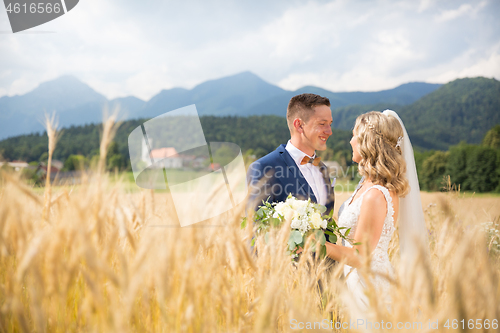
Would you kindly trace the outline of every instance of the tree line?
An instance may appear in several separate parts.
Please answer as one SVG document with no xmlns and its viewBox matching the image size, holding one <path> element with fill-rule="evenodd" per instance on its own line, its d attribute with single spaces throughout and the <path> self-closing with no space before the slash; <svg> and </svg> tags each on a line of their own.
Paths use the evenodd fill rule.
<svg viewBox="0 0 500 333">
<path fill-rule="evenodd" d="M 415 156 L 420 186 L 422 190 L 435 191 L 443 190 L 446 186 L 446 178 L 449 176 L 450 183 L 460 187 L 461 190 L 479 192 L 500 192 L 500 125 L 497 125 L 488 131 L 479 145 L 474 145 L 463 142 L 451 147 L 448 151 L 436 151 L 416 152 Z"/>
<path fill-rule="evenodd" d="M 451 147 L 448 151 L 422 150 L 415 146 L 415 157 L 421 190 L 437 191 L 443 188 L 443 178 L 449 175 L 451 182 L 461 186 L 462 190 L 482 192 L 500 191 L 500 124 L 488 131 L 480 145 L 474 145 L 463 142 Z M 272 116 L 227 117 L 201 116 L 200 120 L 207 142 L 232 142 L 238 144 L 244 154 L 259 158 L 270 152 L 289 139 L 289 131 L 284 117 Z M 54 159 L 64 161 L 64 170 L 70 171 L 88 167 L 98 160 L 101 124 L 90 124 L 82 126 L 74 126 L 63 129 L 54 153 Z M 0 157 L 7 161 L 22 160 L 36 164 L 47 160 L 47 137 L 45 133 L 19 136 L 0 141 Z M 131 170 L 128 149 L 128 136 L 132 130 L 143 123 L 148 119 L 139 119 L 122 122 L 108 150 L 107 165 L 109 170 Z M 320 154 L 324 160 L 337 160 L 344 169 L 352 164 L 352 153 L 350 145 L 351 131 L 335 129 L 327 143 L 327 150 Z"/>
<path fill-rule="evenodd" d="M 289 139 L 289 132 L 286 122 L 282 116 L 260 116 L 239 117 L 233 116 L 220 117 L 212 116 L 201 116 L 200 120 L 204 133 L 207 142 L 230 142 L 238 144 L 243 152 L 258 158 L 270 152 Z M 72 171 L 78 165 L 88 166 L 95 159 L 99 156 L 99 148 L 101 124 L 89 124 L 81 126 L 72 126 L 68 128 L 62 129 L 53 158 L 65 162 L 65 168 Z M 0 157 L 8 161 L 19 160 L 30 162 L 42 162 L 47 160 L 47 147 L 48 141 L 46 133 L 35 133 L 10 138 L 0 141 Z M 109 159 L 111 168 L 117 167 L 122 170 L 130 169 L 128 145 L 128 134 L 149 119 L 138 119 L 122 122 L 109 149 L 111 155 Z M 329 158 L 342 157 L 346 160 L 350 160 L 350 131 L 334 129 L 332 137 L 328 141 L 329 150 L 325 156 Z"/>
</svg>

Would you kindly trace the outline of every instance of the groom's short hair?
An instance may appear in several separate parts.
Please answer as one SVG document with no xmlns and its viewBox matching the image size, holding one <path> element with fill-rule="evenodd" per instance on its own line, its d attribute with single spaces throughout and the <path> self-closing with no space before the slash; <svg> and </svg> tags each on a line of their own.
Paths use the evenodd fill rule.
<svg viewBox="0 0 500 333">
<path fill-rule="evenodd" d="M 295 118 L 300 118 L 305 122 L 309 120 L 314 111 L 314 106 L 323 105 L 330 107 L 330 102 L 328 98 L 324 97 L 314 94 L 309 93 L 305 93 L 292 97 L 288 105 L 287 112 L 287 123 L 291 132 L 293 128 L 293 122 Z"/>
</svg>

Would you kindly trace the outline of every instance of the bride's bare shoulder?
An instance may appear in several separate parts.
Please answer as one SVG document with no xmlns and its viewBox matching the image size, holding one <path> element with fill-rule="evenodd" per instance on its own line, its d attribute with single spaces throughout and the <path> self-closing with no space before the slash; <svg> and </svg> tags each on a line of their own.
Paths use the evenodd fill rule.
<svg viewBox="0 0 500 333">
<path fill-rule="evenodd" d="M 385 196 L 380 190 L 375 190 L 375 187 L 371 187 L 373 188 L 368 189 L 366 194 L 364 196 L 363 203 L 376 204 L 380 204 L 385 202 L 386 201 Z"/>
<path fill-rule="evenodd" d="M 371 187 L 367 192 L 363 201 L 371 202 L 375 204 L 382 204 L 386 202 L 387 201 L 384 194 L 381 190 L 372 190 L 376 188 L 377 187 Z M 391 197 L 392 201 L 395 205 L 399 203 L 399 198 L 396 193 L 397 192 L 393 191 L 388 190 L 389 194 Z"/>
</svg>

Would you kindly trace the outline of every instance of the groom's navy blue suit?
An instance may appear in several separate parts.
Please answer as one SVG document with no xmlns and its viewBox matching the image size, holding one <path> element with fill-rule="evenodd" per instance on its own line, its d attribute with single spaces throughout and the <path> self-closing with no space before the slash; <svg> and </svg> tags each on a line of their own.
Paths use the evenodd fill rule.
<svg viewBox="0 0 500 333">
<path fill-rule="evenodd" d="M 276 202 L 285 201 L 290 192 L 296 199 L 306 200 L 310 198 L 312 202 L 318 202 L 312 189 L 300 171 L 297 165 L 286 149 L 284 143 L 274 151 L 256 161 L 250 165 L 247 175 L 247 182 L 249 186 L 249 199 L 247 209 L 255 209 L 262 204 L 263 200 L 269 199 L 269 202 Z M 334 190 L 331 184 L 330 178 L 327 166 L 321 162 L 318 167 L 320 168 L 325 184 L 327 196 L 326 206 L 327 210 L 326 215 L 334 208 Z"/>
</svg>

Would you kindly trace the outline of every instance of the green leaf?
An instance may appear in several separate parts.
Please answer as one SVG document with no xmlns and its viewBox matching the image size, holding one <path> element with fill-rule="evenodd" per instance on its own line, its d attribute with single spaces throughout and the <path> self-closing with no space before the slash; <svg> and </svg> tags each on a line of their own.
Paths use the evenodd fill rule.
<svg viewBox="0 0 500 333">
<path fill-rule="evenodd" d="M 324 214 L 322 213 L 326 212 L 326 207 L 322 205 L 317 205 L 317 209 L 318 209 L 320 214 Z"/>
<path fill-rule="evenodd" d="M 348 236 L 351 230 L 351 228 L 347 229 L 347 230 L 344 235 L 346 238 Z"/>
<path fill-rule="evenodd" d="M 331 234 L 329 238 L 330 243 L 336 243 L 338 238 L 337 239 L 337 235 L 333 234 Z"/>
<path fill-rule="evenodd" d="M 240 225 L 241 229 L 244 229 L 246 226 L 247 222 L 247 218 L 245 216 L 242 220 L 241 224 Z"/>
<path fill-rule="evenodd" d="M 321 245 L 325 245 L 326 241 L 326 239 L 324 233 L 320 230 L 319 229 L 316 233 L 316 239 Z"/>
<path fill-rule="evenodd" d="M 278 218 L 271 217 L 270 220 L 270 224 L 274 227 L 276 227 L 280 225 L 281 224 L 281 220 Z"/>
<path fill-rule="evenodd" d="M 327 228 L 333 230 L 331 231 L 335 230 L 340 228 L 336 225 L 338 224 L 334 222 L 336 221 L 332 219 L 329 223 L 328 221 Z"/>
<path fill-rule="evenodd" d="M 256 214 L 258 219 L 259 218 L 260 219 L 264 217 L 265 213 L 265 211 L 263 207 L 262 206 L 257 210 Z"/>
<path fill-rule="evenodd" d="M 321 246 L 320 252 L 319 256 L 320 254 L 321 258 L 325 258 L 327 255 L 326 246 Z"/>
<path fill-rule="evenodd" d="M 251 246 L 254 246 L 255 244 L 255 242 L 256 238 L 254 237 L 251 242 Z"/>
<path fill-rule="evenodd" d="M 303 238 L 302 234 L 297 230 L 292 230 L 290 234 L 289 240 L 293 241 L 296 244 L 300 244 L 302 242 Z"/>
</svg>

